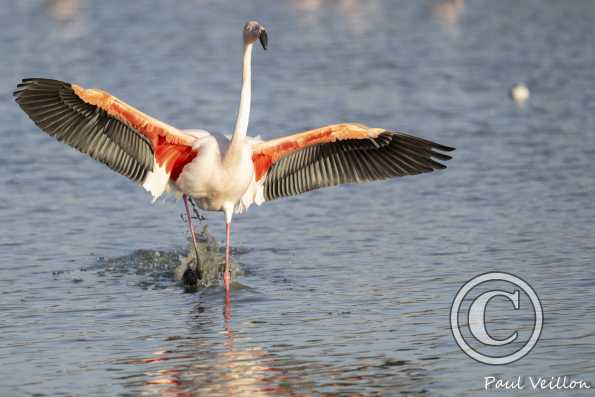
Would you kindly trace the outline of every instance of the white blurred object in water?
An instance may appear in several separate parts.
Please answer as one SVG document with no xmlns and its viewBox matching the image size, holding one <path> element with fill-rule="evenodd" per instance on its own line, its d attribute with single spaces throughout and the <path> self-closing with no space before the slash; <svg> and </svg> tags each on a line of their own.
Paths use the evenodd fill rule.
<svg viewBox="0 0 595 397">
<path fill-rule="evenodd" d="M 518 83 L 514 85 L 513 86 L 510 93 L 513 100 L 518 104 L 523 104 L 528 100 L 530 96 L 530 92 L 528 87 L 523 83 Z"/>
</svg>

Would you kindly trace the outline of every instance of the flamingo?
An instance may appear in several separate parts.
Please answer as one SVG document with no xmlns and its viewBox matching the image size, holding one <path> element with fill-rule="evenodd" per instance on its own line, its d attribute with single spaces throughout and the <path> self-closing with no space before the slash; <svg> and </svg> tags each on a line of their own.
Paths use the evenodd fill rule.
<svg viewBox="0 0 595 397">
<path fill-rule="evenodd" d="M 99 161 L 151 192 L 154 201 L 165 193 L 172 192 L 182 196 L 194 249 L 198 249 L 188 201 L 194 200 L 203 211 L 223 211 L 226 229 L 225 269 L 223 279 L 227 297 L 230 290 L 230 234 L 233 214 L 245 212 L 252 205 L 325 187 L 348 183 L 358 183 L 429 172 L 447 167 L 436 160 L 446 161 L 452 158 L 446 153 L 455 149 L 404 133 L 352 123 L 334 124 L 267 141 L 247 136 L 251 99 L 251 60 L 254 44 L 258 40 L 266 51 L 268 38 L 266 29 L 257 21 L 248 21 L 243 28 L 243 71 L 239 109 L 231 138 L 201 130 L 181 130 L 145 114 L 107 92 L 53 79 L 31 78 L 22 80 L 14 94 L 16 102 L 42 131 Z"/>
</svg>

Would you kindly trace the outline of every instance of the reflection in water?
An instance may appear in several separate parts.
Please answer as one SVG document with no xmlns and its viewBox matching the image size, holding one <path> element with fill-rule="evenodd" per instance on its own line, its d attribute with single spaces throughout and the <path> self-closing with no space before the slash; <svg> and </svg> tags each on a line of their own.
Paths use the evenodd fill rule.
<svg viewBox="0 0 595 397">
<path fill-rule="evenodd" d="M 275 377 L 267 375 L 277 371 L 267 365 L 267 354 L 259 347 L 241 350 L 236 350 L 228 302 L 226 302 L 223 338 L 218 341 L 209 341 L 208 337 L 201 341 L 201 335 L 212 335 L 212 329 L 206 330 L 205 326 L 216 326 L 208 319 L 204 319 L 205 310 L 199 303 L 195 308 L 192 316 L 195 321 L 192 331 L 193 335 L 197 335 L 197 339 L 180 339 L 179 351 L 165 350 L 156 351 L 148 358 L 128 360 L 120 364 L 138 366 L 143 372 L 142 390 L 144 394 L 167 396 L 211 395 L 264 396 L 286 394 L 290 389 L 288 385 L 279 386 L 274 383 Z M 165 368 L 153 371 L 146 370 L 143 365 L 163 364 Z M 136 381 L 129 384 L 134 390 L 138 386 Z"/>
<path fill-rule="evenodd" d="M 231 319 L 225 318 L 221 332 L 215 330 L 222 325 L 208 316 L 215 313 L 214 307 L 208 307 L 206 302 L 196 304 L 191 313 L 191 337 L 170 337 L 162 343 L 169 345 L 173 341 L 177 345 L 153 352 L 147 357 L 130 359 L 117 362 L 119 366 L 132 366 L 138 375 L 126 375 L 127 388 L 134 392 L 140 391 L 146 395 L 171 396 L 193 396 L 197 395 L 220 396 L 288 396 L 317 395 L 333 396 L 348 393 L 352 395 L 374 395 L 382 391 L 402 392 L 411 395 L 425 395 L 427 386 L 431 382 L 427 369 L 406 360 L 387 360 L 380 357 L 368 357 L 353 365 L 335 365 L 320 361 L 299 361 L 290 356 L 281 356 L 267 352 L 262 346 L 251 345 L 244 340 L 238 346 Z M 217 305 L 217 299 L 213 299 L 212 306 Z M 218 334 L 222 337 L 214 338 Z"/>
</svg>

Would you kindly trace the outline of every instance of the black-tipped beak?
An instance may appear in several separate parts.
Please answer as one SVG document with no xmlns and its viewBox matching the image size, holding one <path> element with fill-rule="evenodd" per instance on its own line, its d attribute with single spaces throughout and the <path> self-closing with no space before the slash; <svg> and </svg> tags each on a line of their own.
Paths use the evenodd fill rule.
<svg viewBox="0 0 595 397">
<path fill-rule="evenodd" d="M 267 31 L 263 28 L 260 32 L 259 36 L 259 40 L 264 50 L 268 49 L 267 48 L 268 42 L 268 38 Z"/>
</svg>

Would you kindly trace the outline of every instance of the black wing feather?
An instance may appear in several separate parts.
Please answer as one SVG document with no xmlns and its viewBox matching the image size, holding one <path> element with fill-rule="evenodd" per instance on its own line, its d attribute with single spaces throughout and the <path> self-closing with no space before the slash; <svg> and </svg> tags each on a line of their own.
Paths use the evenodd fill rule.
<svg viewBox="0 0 595 397">
<path fill-rule="evenodd" d="M 105 110 L 85 102 L 75 94 L 71 84 L 56 80 L 35 78 L 23 80 L 14 93 L 16 101 L 38 127 L 61 142 L 65 143 L 103 163 L 115 171 L 138 183 L 142 183 L 148 172 L 153 170 L 154 155 L 151 143 L 146 137 L 124 122 L 109 115 Z"/>
<path fill-rule="evenodd" d="M 283 197 L 296 195 L 319 188 L 333 186 L 346 183 L 360 183 L 428 172 L 447 167 L 435 160 L 448 161 L 452 157 L 444 153 L 455 149 L 403 133 L 384 131 L 375 138 L 363 139 L 352 139 L 310 146 L 292 153 L 276 161 L 268 171 L 263 184 L 265 199 L 268 201 Z"/>
</svg>

